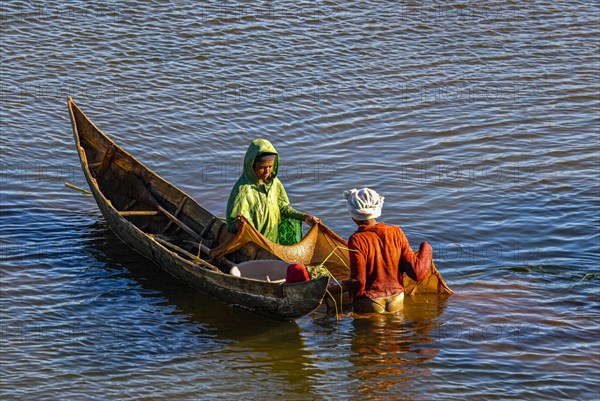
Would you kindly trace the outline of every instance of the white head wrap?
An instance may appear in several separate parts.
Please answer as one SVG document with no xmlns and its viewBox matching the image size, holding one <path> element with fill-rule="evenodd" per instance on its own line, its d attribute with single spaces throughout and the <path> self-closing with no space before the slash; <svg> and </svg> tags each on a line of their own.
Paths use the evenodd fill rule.
<svg viewBox="0 0 600 401">
<path fill-rule="evenodd" d="M 380 195 L 372 189 L 366 188 L 361 189 L 354 189 L 344 192 L 344 196 L 347 200 L 347 206 L 352 218 L 363 221 L 363 220 L 374 219 L 378 218 L 381 214 L 382 208 L 384 201 L 384 197 Z"/>
</svg>

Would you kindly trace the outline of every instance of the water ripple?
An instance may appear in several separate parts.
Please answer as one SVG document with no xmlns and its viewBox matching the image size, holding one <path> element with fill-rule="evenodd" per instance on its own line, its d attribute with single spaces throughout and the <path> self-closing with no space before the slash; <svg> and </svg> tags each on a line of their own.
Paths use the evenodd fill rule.
<svg viewBox="0 0 600 401">
<path fill-rule="evenodd" d="M 199 398 L 348 399 L 585 399 L 600 390 L 597 374 L 599 232 L 598 115 L 597 3 L 586 1 L 514 4 L 508 2 L 428 4 L 364 2 L 205 3 L 148 1 L 35 4 L 18 0 L 1 6 L 2 47 L 0 205 L 2 396 L 8 399 L 194 399 Z M 281 154 L 280 176 L 295 207 L 318 215 L 346 239 L 354 230 L 340 194 L 351 187 L 372 186 L 387 197 L 383 220 L 402 226 L 413 247 L 426 240 L 433 245 L 436 264 L 456 294 L 447 299 L 414 298 L 402 315 L 365 319 L 345 313 L 339 321 L 321 310 L 294 323 L 265 322 L 186 287 L 125 247 L 107 228 L 92 198 L 64 187 L 65 182 L 87 188 L 74 147 L 64 99 L 72 95 L 96 124 L 132 154 L 222 216 L 229 191 L 241 171 L 242 158 L 249 141 L 259 136 L 270 139 Z"/>
</svg>

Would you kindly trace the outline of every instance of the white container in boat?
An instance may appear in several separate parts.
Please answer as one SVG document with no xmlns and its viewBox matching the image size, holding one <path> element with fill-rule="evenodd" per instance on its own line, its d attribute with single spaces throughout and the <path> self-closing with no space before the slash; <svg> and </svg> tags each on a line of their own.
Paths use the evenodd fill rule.
<svg viewBox="0 0 600 401">
<path fill-rule="evenodd" d="M 232 271 L 234 268 L 229 272 L 233 274 L 238 273 L 243 277 L 274 282 L 284 282 L 286 276 L 289 263 L 279 260 L 254 260 L 252 261 L 248 261 L 237 264 L 237 272 Z"/>
</svg>

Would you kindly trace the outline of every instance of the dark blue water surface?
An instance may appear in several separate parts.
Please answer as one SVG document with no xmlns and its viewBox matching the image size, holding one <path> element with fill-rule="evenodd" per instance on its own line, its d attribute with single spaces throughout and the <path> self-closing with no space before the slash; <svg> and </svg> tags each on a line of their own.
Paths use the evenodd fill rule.
<svg viewBox="0 0 600 401">
<path fill-rule="evenodd" d="M 600 251 L 600 44 L 598 3 L 590 1 L 308 2 L 151 1 L 3 2 L 0 6 L 1 30 L 0 297 L 1 398 L 9 400 L 270 399 L 285 400 L 358 399 L 469 400 L 597 400 L 600 389 L 599 257 Z M 130 250 L 108 229 L 92 197 L 64 187 L 65 182 L 86 187 L 75 149 L 65 100 L 70 94 L 98 126 L 136 157 L 221 217 L 248 143 L 257 136 L 269 139 L 281 153 L 281 178 L 295 207 L 315 214 L 345 239 L 354 231 L 341 194 L 346 189 L 369 186 L 386 196 L 382 220 L 401 226 L 415 248 L 422 240 L 432 243 L 436 265 L 455 294 L 448 298 L 409 297 L 403 314 L 365 319 L 346 313 L 339 320 L 321 310 L 294 322 L 274 323 L 229 307 L 182 284 Z"/>
</svg>

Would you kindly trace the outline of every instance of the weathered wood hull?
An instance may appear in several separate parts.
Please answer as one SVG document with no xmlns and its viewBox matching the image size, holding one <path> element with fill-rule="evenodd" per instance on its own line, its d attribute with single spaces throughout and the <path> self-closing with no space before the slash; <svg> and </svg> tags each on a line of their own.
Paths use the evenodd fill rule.
<svg viewBox="0 0 600 401">
<path fill-rule="evenodd" d="M 161 207 L 176 215 L 185 228 L 202 233 L 213 245 L 217 245 L 228 237 L 221 222 L 194 200 L 147 168 L 117 145 L 91 122 L 69 97 L 68 103 L 77 149 L 84 174 L 98 206 L 112 231 L 125 243 L 166 271 L 188 285 L 216 297 L 233 306 L 244 308 L 271 319 L 284 320 L 294 319 L 309 313 L 318 307 L 323 300 L 329 281 L 328 276 L 301 283 L 283 284 L 238 277 L 224 273 L 205 261 L 199 263 L 169 249 L 155 239 L 160 230 L 156 227 L 163 226 L 162 232 L 172 232 L 174 237 L 182 241 L 188 239 L 186 232 L 169 226 L 173 223 L 158 213 L 150 217 L 139 217 L 143 214 L 150 215 L 148 203 L 143 204 L 143 197 L 137 197 L 137 210 L 130 211 L 122 205 L 136 204 L 136 199 L 126 199 L 127 188 L 119 179 L 131 173 L 143 178 L 152 196 L 156 198 Z M 260 257 L 260 252 L 247 248 L 236 255 L 237 262 Z"/>
</svg>

